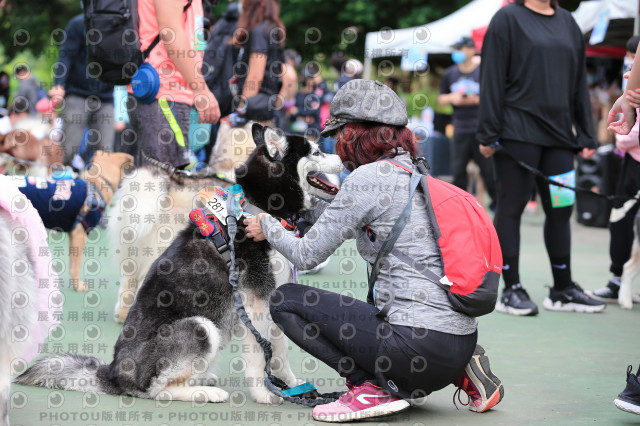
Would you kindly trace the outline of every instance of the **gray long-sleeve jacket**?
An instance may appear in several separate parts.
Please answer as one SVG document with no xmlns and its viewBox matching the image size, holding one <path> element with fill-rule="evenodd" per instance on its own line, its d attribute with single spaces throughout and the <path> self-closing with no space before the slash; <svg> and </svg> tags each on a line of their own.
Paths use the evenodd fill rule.
<svg viewBox="0 0 640 426">
<path fill-rule="evenodd" d="M 308 213 L 306 218 L 315 223 L 303 238 L 298 238 L 284 230 L 278 221 L 271 217 L 263 217 L 261 221 L 262 228 L 268 241 L 297 267 L 301 269 L 310 269 L 326 259 L 347 239 L 355 239 L 359 253 L 368 262 L 373 263 L 377 254 L 363 227 L 368 226 L 384 242 L 408 200 L 410 174 L 400 168 L 385 162 L 376 162 L 359 167 L 346 178 L 338 194 L 330 204 L 318 199 L 313 200 L 313 210 Z M 472 334 L 476 329 L 478 323 L 475 318 L 453 311 L 445 291 L 416 271 L 390 254 L 384 263 L 376 282 L 376 305 L 380 310 L 385 305 L 380 295 L 390 290 L 396 295 L 387 316 L 389 323 L 394 324 L 428 329 L 458 335 Z M 409 220 L 394 247 L 420 262 L 427 265 L 436 273 L 442 275 L 442 265 L 433 230 L 428 218 L 422 193 L 418 191 L 413 198 L 413 209 Z M 412 164 L 408 153 L 400 153 L 395 160 L 411 168 Z"/>
</svg>

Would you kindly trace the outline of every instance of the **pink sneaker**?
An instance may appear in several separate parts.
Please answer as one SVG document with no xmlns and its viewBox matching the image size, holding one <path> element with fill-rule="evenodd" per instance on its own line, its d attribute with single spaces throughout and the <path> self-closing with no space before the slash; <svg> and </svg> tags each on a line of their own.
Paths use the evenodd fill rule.
<svg viewBox="0 0 640 426">
<path fill-rule="evenodd" d="M 407 409 L 410 405 L 407 401 L 390 395 L 389 393 L 380 387 L 374 385 L 369 382 L 365 382 L 364 384 L 354 387 L 334 402 L 316 406 L 313 410 L 313 419 L 320 421 L 337 423 L 389 415 L 398 413 Z"/>
</svg>

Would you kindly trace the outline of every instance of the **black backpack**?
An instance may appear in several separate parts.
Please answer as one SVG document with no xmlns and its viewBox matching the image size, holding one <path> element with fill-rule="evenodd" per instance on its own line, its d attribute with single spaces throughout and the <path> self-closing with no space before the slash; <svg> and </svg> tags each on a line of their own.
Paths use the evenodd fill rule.
<svg viewBox="0 0 640 426">
<path fill-rule="evenodd" d="M 238 58 L 238 48 L 232 44 L 229 44 L 236 26 L 239 14 L 237 3 L 231 3 L 224 14 L 216 23 L 211 33 L 204 55 L 202 72 L 207 85 L 216 98 L 220 107 L 221 117 L 226 116 L 233 112 L 233 100 L 234 96 L 231 90 L 229 82 L 234 76 L 234 66 Z"/>
<path fill-rule="evenodd" d="M 91 75 L 108 84 L 119 85 L 129 84 L 133 75 L 141 64 L 145 61 L 151 51 L 160 42 L 160 35 L 158 35 L 144 52 L 140 50 L 140 44 L 138 28 L 139 22 L 137 0 L 82 0 L 84 8 L 87 51 L 87 62 Z M 184 7 L 183 12 L 191 6 L 191 1 Z"/>
</svg>

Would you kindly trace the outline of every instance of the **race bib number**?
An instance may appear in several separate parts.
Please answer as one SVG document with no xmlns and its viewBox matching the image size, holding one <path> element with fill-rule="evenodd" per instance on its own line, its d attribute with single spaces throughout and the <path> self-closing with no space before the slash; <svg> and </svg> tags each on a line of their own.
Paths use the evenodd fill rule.
<svg viewBox="0 0 640 426">
<path fill-rule="evenodd" d="M 235 185 L 228 190 L 218 187 L 208 187 L 198 192 L 197 196 L 204 205 L 206 210 L 215 215 L 222 224 L 227 226 L 227 216 L 232 216 L 239 220 L 243 213 L 241 202 L 245 200 L 242 189 L 239 185 Z M 229 199 L 233 200 L 232 205 L 232 211 L 229 210 Z"/>
</svg>

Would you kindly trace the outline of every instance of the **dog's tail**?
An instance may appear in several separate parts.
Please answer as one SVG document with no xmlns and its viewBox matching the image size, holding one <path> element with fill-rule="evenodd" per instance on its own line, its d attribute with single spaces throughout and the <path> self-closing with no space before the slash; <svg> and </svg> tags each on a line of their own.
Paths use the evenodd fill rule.
<svg viewBox="0 0 640 426">
<path fill-rule="evenodd" d="M 17 384 L 38 386 L 48 388 L 105 394 L 118 395 L 122 393 L 119 387 L 109 379 L 109 365 L 102 360 L 94 357 L 66 353 L 64 354 L 49 355 L 39 359 L 23 373 L 13 380 Z"/>
</svg>

